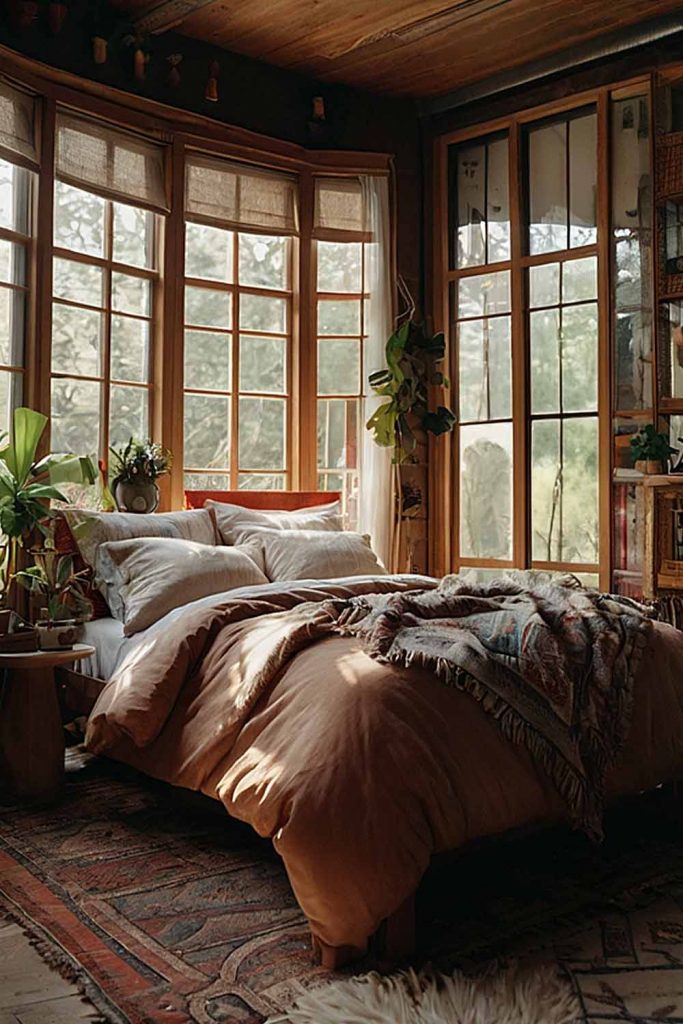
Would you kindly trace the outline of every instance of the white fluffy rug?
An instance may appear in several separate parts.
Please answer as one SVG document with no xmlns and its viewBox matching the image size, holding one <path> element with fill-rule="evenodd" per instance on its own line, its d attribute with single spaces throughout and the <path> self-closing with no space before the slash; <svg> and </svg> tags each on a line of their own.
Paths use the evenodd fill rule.
<svg viewBox="0 0 683 1024">
<path fill-rule="evenodd" d="M 329 984 L 306 992 L 286 1014 L 269 1019 L 268 1024 L 570 1024 L 581 1019 L 580 1007 L 570 984 L 554 964 L 518 965 L 472 977 L 456 972 L 451 976 L 429 973 L 417 974 L 411 970 L 387 977 L 374 973 Z"/>
</svg>

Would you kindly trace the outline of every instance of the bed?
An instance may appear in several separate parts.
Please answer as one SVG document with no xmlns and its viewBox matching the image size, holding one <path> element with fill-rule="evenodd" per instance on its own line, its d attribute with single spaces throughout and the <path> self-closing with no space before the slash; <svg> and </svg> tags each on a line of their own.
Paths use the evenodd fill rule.
<svg viewBox="0 0 683 1024">
<path fill-rule="evenodd" d="M 310 609 L 368 594 L 428 592 L 437 586 L 429 577 L 367 574 L 324 580 L 278 581 L 216 594 L 170 612 L 151 627 L 128 638 L 111 619 L 88 624 L 85 638 L 97 647 L 97 661 L 90 666 L 92 687 L 100 690 L 89 723 L 88 742 L 93 751 L 128 763 L 150 775 L 220 800 L 229 812 L 272 840 L 285 864 L 295 894 L 310 923 L 314 944 L 329 967 L 365 950 L 382 922 L 393 952 L 405 951 L 411 940 L 412 896 L 432 857 L 475 840 L 529 825 L 565 817 L 562 800 L 525 747 L 505 739 L 496 723 L 469 694 L 446 687 L 425 667 L 399 668 L 372 659 L 358 636 L 329 635 L 291 650 L 281 670 L 264 678 L 259 661 L 265 651 L 284 646 L 279 625 L 304 605 Z M 624 750 L 606 779 L 609 799 L 677 781 L 683 773 L 683 632 L 654 622 L 634 683 L 632 724 Z"/>
</svg>

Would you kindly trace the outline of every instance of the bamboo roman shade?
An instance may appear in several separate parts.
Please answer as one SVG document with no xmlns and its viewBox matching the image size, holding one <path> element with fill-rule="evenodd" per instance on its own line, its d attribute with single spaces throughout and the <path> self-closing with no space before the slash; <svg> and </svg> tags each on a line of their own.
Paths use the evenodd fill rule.
<svg viewBox="0 0 683 1024">
<path fill-rule="evenodd" d="M 110 127 L 102 123 L 59 113 L 57 120 L 56 145 L 56 175 L 66 183 L 90 190 L 107 198 L 135 204 L 157 212 L 167 212 L 169 208 L 165 184 L 165 146 Z"/>
<path fill-rule="evenodd" d="M 360 179 L 356 177 L 342 178 L 318 177 L 315 182 L 314 237 L 323 240 L 351 240 L 366 241 L 370 240 L 370 229 L 368 213 Z"/>
<path fill-rule="evenodd" d="M 0 80 L 0 155 L 10 158 L 19 156 L 33 165 L 37 166 L 38 160 L 35 123 L 35 99 L 30 95 L 14 88 Z"/>
<path fill-rule="evenodd" d="M 227 228 L 248 228 L 289 235 L 298 233 L 298 210 L 297 179 L 291 176 L 197 154 L 188 154 L 186 164 L 185 206 L 187 215 L 199 221 Z"/>
</svg>

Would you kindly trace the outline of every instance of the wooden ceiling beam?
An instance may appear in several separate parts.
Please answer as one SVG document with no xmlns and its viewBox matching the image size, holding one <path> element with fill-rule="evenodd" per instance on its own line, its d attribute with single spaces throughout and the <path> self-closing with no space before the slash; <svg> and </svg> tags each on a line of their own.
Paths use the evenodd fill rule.
<svg viewBox="0 0 683 1024">
<path fill-rule="evenodd" d="M 215 0 L 161 0 L 161 2 L 152 4 L 135 17 L 134 22 L 135 28 L 142 33 L 159 34 L 178 26 L 190 16 L 199 10 L 215 2 Z"/>
</svg>

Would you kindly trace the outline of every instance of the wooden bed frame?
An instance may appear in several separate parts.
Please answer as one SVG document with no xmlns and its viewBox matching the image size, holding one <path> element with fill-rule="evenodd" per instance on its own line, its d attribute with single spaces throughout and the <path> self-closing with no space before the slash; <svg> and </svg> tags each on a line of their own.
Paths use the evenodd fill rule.
<svg viewBox="0 0 683 1024">
<path fill-rule="evenodd" d="M 206 500 L 222 502 L 256 510 L 269 510 L 294 511 L 303 508 L 321 506 L 341 499 L 341 493 L 336 491 L 282 491 L 274 490 L 252 491 L 247 490 L 227 491 L 217 491 L 185 490 L 185 504 L 188 509 L 198 509 L 203 507 Z"/>
</svg>

